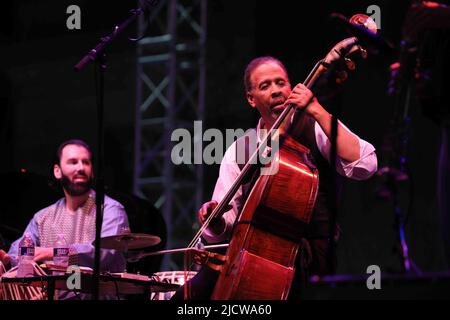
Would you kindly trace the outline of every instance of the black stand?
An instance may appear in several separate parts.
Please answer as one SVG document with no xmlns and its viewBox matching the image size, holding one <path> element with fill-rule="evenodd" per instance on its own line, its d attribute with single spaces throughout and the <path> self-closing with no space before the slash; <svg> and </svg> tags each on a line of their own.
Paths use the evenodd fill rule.
<svg viewBox="0 0 450 320">
<path fill-rule="evenodd" d="M 409 272 L 422 273 L 409 257 L 408 248 L 405 235 L 405 226 L 411 210 L 411 205 L 413 189 L 413 183 L 408 164 L 409 135 L 411 123 L 410 114 L 410 106 L 414 82 L 414 76 L 416 64 L 417 48 L 403 40 L 400 46 L 400 63 L 398 67 L 391 67 L 391 80 L 389 93 L 394 96 L 394 113 L 389 130 L 386 136 L 383 144 L 384 156 L 388 161 L 382 168 L 378 170 L 377 175 L 384 179 L 385 184 L 378 192 L 378 196 L 382 198 L 391 198 L 395 217 L 395 225 L 402 267 L 402 272 Z M 409 181 L 409 202 L 406 214 L 402 213 L 400 194 L 400 183 Z"/>
<path fill-rule="evenodd" d="M 335 268 L 336 242 L 335 236 L 337 231 L 338 203 L 338 180 L 336 168 L 337 152 L 337 139 L 338 121 L 340 114 L 340 108 L 336 108 L 333 116 L 332 117 L 331 138 L 330 169 L 330 179 L 329 183 L 330 189 L 329 197 L 330 219 L 330 228 L 328 240 L 328 247 L 327 260 L 328 272 L 332 274 L 336 272 Z M 338 103 L 336 106 L 340 105 Z"/>
<path fill-rule="evenodd" d="M 103 219 L 104 191 L 104 181 L 103 172 L 104 152 L 103 148 L 104 132 L 103 124 L 104 104 L 104 75 L 106 68 L 106 59 L 105 48 L 110 43 L 146 10 L 155 5 L 157 1 L 144 1 L 143 7 L 131 11 L 132 15 L 118 26 L 115 27 L 112 33 L 105 37 L 101 38 L 101 42 L 99 43 L 80 60 L 74 67 L 76 71 L 80 70 L 91 61 L 96 61 L 95 72 L 96 84 L 97 106 L 98 134 L 98 162 L 96 174 L 96 228 L 95 249 L 94 268 L 92 288 L 93 288 L 93 299 L 97 301 L 99 292 L 100 258 L 100 245 L 101 231 Z"/>
<path fill-rule="evenodd" d="M 329 189 L 330 187 L 329 197 L 330 221 L 329 242 L 327 256 L 327 264 L 330 272 L 335 272 L 335 248 L 337 239 L 334 239 L 337 235 L 338 201 L 339 197 L 338 182 L 338 178 L 336 170 L 337 148 L 337 139 L 338 121 L 341 112 L 340 103 L 337 103 L 332 118 L 332 122 L 330 142 L 331 143 L 330 162 L 331 169 Z M 334 13 L 329 16 L 339 26 L 344 29 L 350 34 L 358 39 L 358 44 L 360 45 L 371 54 L 375 56 L 382 53 L 385 54 L 392 52 L 393 47 L 391 43 L 378 35 L 367 30 L 366 26 L 362 24 L 363 16 L 352 22 L 353 18 L 358 15 L 354 15 L 349 21 L 342 14 Z"/>
<path fill-rule="evenodd" d="M 97 301 L 99 294 L 99 287 L 98 285 L 99 281 L 100 259 L 100 241 L 103 218 L 104 198 L 104 174 L 103 170 L 104 164 L 104 120 L 104 75 L 106 68 L 106 53 L 102 52 L 97 58 L 95 65 L 96 90 L 97 102 L 97 130 L 98 156 L 96 188 L 96 236 L 94 262 L 93 285 L 93 299 Z"/>
</svg>

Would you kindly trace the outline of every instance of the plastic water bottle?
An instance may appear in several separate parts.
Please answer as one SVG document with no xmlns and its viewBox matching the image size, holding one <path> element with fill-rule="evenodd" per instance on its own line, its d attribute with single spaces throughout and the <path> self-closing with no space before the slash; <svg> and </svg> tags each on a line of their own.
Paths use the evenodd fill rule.
<svg viewBox="0 0 450 320">
<path fill-rule="evenodd" d="M 65 237 L 61 234 L 57 234 L 57 239 L 54 245 L 53 254 L 53 262 L 55 266 L 66 268 L 68 267 L 69 255 L 69 250 Z M 63 272 L 62 272 L 63 275 L 65 273 Z M 62 273 L 57 273 L 57 274 L 61 274 Z"/>
<path fill-rule="evenodd" d="M 35 253 L 35 245 L 30 233 L 26 233 L 22 239 L 19 244 L 19 257 L 17 273 L 17 277 L 30 277 L 34 275 L 33 261 Z"/>
</svg>

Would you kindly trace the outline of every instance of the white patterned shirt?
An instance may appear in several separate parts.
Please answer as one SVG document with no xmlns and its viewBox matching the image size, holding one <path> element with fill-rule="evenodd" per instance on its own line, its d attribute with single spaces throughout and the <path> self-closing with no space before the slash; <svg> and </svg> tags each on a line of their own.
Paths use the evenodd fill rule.
<svg viewBox="0 0 450 320">
<path fill-rule="evenodd" d="M 63 234 L 69 246 L 70 254 L 70 264 L 89 267 L 93 268 L 94 262 L 94 247 L 92 243 L 95 239 L 96 210 L 95 201 L 95 192 L 91 190 L 88 198 L 85 203 L 74 212 L 70 211 L 66 208 L 66 202 L 65 198 L 60 199 L 54 204 L 37 212 L 28 225 L 24 233 L 29 233 L 33 239 L 36 247 L 53 247 L 58 234 Z M 123 206 L 118 202 L 105 195 L 104 206 L 103 221 L 101 233 L 101 238 L 120 234 L 123 228 L 129 227 L 128 219 Z M 123 272 L 126 266 L 126 262 L 122 254 L 115 250 L 101 249 L 100 265 L 102 270 L 114 272 Z M 9 252 L 12 267 L 17 265 L 18 247 L 23 236 L 11 245 Z"/>
</svg>

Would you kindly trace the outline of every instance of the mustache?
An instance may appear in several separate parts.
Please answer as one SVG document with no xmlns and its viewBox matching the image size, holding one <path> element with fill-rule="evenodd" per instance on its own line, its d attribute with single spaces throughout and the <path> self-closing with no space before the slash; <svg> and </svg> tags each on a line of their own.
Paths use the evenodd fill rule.
<svg viewBox="0 0 450 320">
<path fill-rule="evenodd" d="M 272 100 L 274 101 L 270 104 L 271 109 L 272 108 L 281 104 L 284 104 L 287 99 L 283 97 L 279 97 Z"/>
<path fill-rule="evenodd" d="M 66 190 L 70 195 L 74 196 L 78 196 L 84 194 L 89 191 L 90 188 L 93 184 L 93 177 L 87 177 L 85 173 L 81 174 L 80 172 L 76 175 L 80 176 L 86 176 L 86 181 L 80 182 L 74 182 L 75 176 L 72 180 L 67 176 L 63 174 L 62 178 L 60 179 L 60 183 L 64 190 Z"/>
<path fill-rule="evenodd" d="M 279 102 L 281 103 L 276 103 L 271 105 L 270 108 L 271 111 L 278 111 L 282 108 L 280 107 L 285 107 L 285 103 L 283 102 Z"/>
</svg>

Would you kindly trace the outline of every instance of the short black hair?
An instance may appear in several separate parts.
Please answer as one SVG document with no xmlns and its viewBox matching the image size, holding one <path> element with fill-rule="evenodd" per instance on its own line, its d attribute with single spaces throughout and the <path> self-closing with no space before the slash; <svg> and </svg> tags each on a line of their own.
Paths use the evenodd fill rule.
<svg viewBox="0 0 450 320">
<path fill-rule="evenodd" d="M 57 150 L 56 158 L 57 160 L 57 164 L 60 165 L 63 149 L 68 145 L 76 145 L 82 147 L 84 147 L 89 152 L 91 160 L 92 162 L 93 155 L 92 151 L 89 145 L 84 141 L 80 139 L 70 139 L 61 143 Z"/>
<path fill-rule="evenodd" d="M 252 86 L 250 78 L 253 71 L 259 66 L 263 64 L 272 62 L 277 64 L 285 71 L 286 75 L 288 74 L 286 68 L 282 62 L 278 59 L 274 57 L 270 56 L 262 56 L 256 58 L 251 61 L 250 61 L 245 70 L 244 75 L 244 84 L 246 93 L 252 89 Z"/>
</svg>

